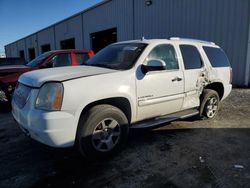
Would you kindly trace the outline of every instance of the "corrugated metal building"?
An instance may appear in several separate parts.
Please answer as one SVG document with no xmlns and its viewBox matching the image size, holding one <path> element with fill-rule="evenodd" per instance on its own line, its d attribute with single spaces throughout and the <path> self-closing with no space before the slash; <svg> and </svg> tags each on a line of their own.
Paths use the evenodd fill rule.
<svg viewBox="0 0 250 188">
<path fill-rule="evenodd" d="M 195 38 L 214 42 L 222 47 L 228 55 L 232 65 L 234 74 L 233 83 L 240 86 L 249 86 L 250 80 L 250 0 L 106 0 L 90 8 L 46 28 L 5 46 L 6 53 L 7 57 L 16 57 L 23 56 L 27 61 L 42 53 L 49 50 L 68 48 L 91 48 L 97 51 L 104 46 L 111 42 L 142 38 L 143 35 L 146 38 L 168 38 L 172 36 L 180 37 Z"/>
</svg>

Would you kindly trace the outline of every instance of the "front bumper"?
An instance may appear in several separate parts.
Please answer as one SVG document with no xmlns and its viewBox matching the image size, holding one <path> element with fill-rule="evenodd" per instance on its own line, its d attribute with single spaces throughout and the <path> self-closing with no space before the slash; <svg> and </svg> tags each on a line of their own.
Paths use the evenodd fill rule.
<svg viewBox="0 0 250 188">
<path fill-rule="evenodd" d="M 69 147 L 74 145 L 76 131 L 73 127 L 74 119 L 73 115 L 66 112 L 60 111 L 55 111 L 51 112 L 39 110 L 32 108 L 27 103 L 24 108 L 20 109 L 12 100 L 12 113 L 14 118 L 17 122 L 22 130 L 29 136 L 34 139 L 46 145 L 53 147 Z"/>
</svg>

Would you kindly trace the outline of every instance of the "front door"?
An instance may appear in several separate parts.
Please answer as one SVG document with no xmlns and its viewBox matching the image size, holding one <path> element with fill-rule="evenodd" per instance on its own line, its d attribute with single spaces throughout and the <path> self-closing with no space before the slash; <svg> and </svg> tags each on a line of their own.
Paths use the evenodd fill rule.
<svg viewBox="0 0 250 188">
<path fill-rule="evenodd" d="M 176 57 L 176 52 L 174 46 L 167 44 L 160 44 L 153 48 L 151 52 L 148 55 L 144 63 L 150 60 L 155 59 L 163 60 L 166 65 L 165 70 L 148 72 L 142 77 L 137 77 L 137 87 L 138 107 L 138 111 L 137 116 L 138 120 L 142 120 L 147 118 L 160 116 L 168 114 L 179 111 L 181 109 L 184 98 L 184 79 L 183 72 L 180 67 Z"/>
</svg>

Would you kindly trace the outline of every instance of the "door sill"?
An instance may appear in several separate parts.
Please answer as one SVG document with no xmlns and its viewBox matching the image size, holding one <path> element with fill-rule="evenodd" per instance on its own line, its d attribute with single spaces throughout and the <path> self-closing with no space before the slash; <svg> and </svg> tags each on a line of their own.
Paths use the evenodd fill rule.
<svg viewBox="0 0 250 188">
<path fill-rule="evenodd" d="M 199 114 L 199 111 L 196 109 L 189 109 L 187 110 L 186 110 L 178 112 L 163 116 L 158 117 L 145 120 L 138 122 L 135 123 L 131 125 L 131 128 L 134 129 L 152 129 L 157 128 L 163 126 L 167 123 L 169 123 L 173 121 L 188 118 Z"/>
</svg>

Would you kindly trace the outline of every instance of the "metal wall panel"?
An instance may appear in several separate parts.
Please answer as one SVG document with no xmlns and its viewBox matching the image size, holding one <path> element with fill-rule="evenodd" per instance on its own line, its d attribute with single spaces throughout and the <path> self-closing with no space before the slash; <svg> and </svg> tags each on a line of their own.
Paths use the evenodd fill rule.
<svg viewBox="0 0 250 188">
<path fill-rule="evenodd" d="M 239 85 L 246 85 L 248 79 L 247 74 L 249 68 L 248 63 L 250 55 L 249 33 L 250 17 L 250 0 L 152 0 L 152 6 L 146 6 L 145 0 L 110 0 L 100 4 L 81 13 L 38 32 L 17 42 L 19 44 L 22 40 L 26 42 L 26 48 L 25 55 L 28 56 L 28 47 L 35 47 L 37 56 L 42 44 L 50 43 L 52 49 L 60 49 L 60 41 L 74 37 L 75 38 L 76 48 L 91 48 L 90 34 L 96 32 L 115 27 L 117 28 L 117 33 L 118 41 L 140 38 L 143 36 L 147 38 L 167 38 L 173 36 L 195 38 L 214 42 L 221 46 L 227 53 L 232 65 L 234 74 L 233 83 Z M 6 46 L 6 56 L 18 56 L 19 45 L 12 43 Z M 36 37 L 38 42 L 36 44 Z"/>
<path fill-rule="evenodd" d="M 35 55 L 38 56 L 38 47 L 37 38 L 37 34 L 34 34 L 24 39 L 25 41 L 26 46 L 26 50 L 25 54 L 27 55 L 27 59 L 25 60 L 29 61 L 29 50 L 27 49 L 32 48 L 36 49 L 35 50 Z"/>
<path fill-rule="evenodd" d="M 247 54 L 246 63 L 245 78 L 245 86 L 250 86 L 250 3 L 249 1 L 248 8 L 249 12 L 248 13 L 248 22 L 249 26 L 248 33 L 248 41 Z"/>
<path fill-rule="evenodd" d="M 84 13 L 83 14 L 83 20 L 84 42 L 84 46 L 87 48 L 91 48 L 90 34 L 94 32 L 96 32 L 116 27 L 117 29 L 117 39 L 118 41 L 127 40 L 133 39 L 133 0 L 114 0 L 97 7 L 98 8 L 92 9 Z"/>
<path fill-rule="evenodd" d="M 56 45 L 56 49 L 60 49 L 60 41 L 72 38 L 75 38 L 75 45 L 76 49 L 80 49 L 83 48 L 82 28 L 82 20 L 81 15 L 77 15 L 79 16 L 73 17 L 60 23 L 56 25 L 55 26 Z"/>
<path fill-rule="evenodd" d="M 10 57 L 18 57 L 17 49 L 17 45 L 16 42 L 11 44 L 10 44 L 9 48 L 10 46 Z"/>
<path fill-rule="evenodd" d="M 248 36 L 248 13 L 249 15 L 248 5 L 249 1 L 245 0 L 168 0 L 154 0 L 151 6 L 145 6 L 145 0 L 135 0 L 135 37 L 139 38 L 144 35 L 147 38 L 167 38 L 171 36 L 194 38 L 212 41 L 221 46 L 226 52 L 232 65 L 234 74 L 233 84 L 244 85 L 246 62 L 246 55 Z"/>
<path fill-rule="evenodd" d="M 11 57 L 11 55 L 10 44 L 9 44 L 5 46 L 5 53 L 7 58 L 10 57 Z"/>
<path fill-rule="evenodd" d="M 55 50 L 56 49 L 55 46 L 54 30 L 54 27 L 48 27 L 50 28 L 46 28 L 46 29 L 41 31 L 37 33 L 37 37 L 39 52 L 39 56 L 41 53 L 41 46 L 43 45 L 50 44 L 51 48 L 51 50 Z"/>
<path fill-rule="evenodd" d="M 17 44 L 16 43 L 17 47 L 17 54 L 19 58 L 20 56 L 19 51 L 23 50 L 24 52 L 25 59 L 29 60 L 28 59 L 28 57 L 26 53 L 25 52 L 25 40 L 20 40 L 16 42 Z"/>
</svg>

